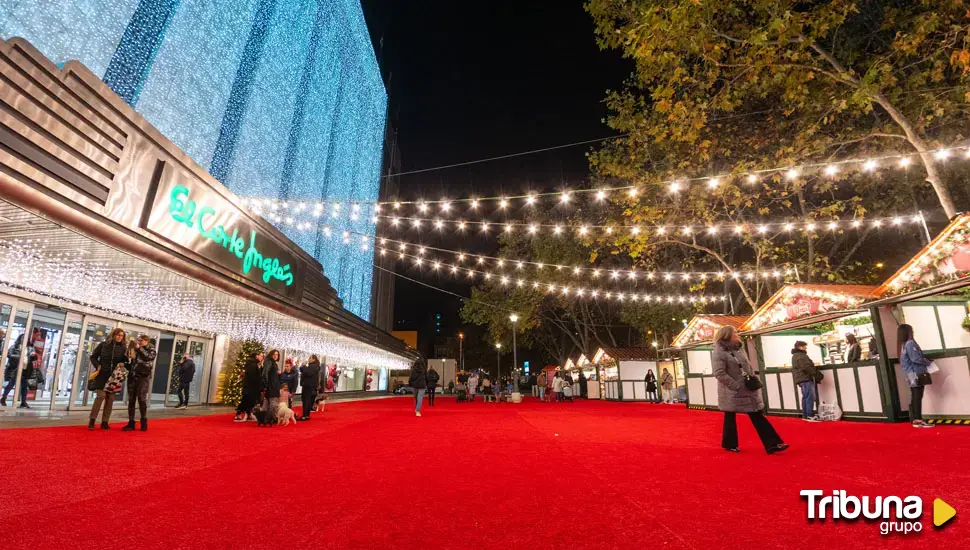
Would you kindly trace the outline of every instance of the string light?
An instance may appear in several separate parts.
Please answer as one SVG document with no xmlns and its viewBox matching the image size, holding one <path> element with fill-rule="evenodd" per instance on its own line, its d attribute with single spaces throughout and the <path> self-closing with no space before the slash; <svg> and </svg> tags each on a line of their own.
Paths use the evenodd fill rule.
<svg viewBox="0 0 970 550">
<path fill-rule="evenodd" d="M 271 347 L 318 354 L 347 365 L 371 366 L 381 368 L 406 368 L 409 362 L 404 358 L 362 342 L 238 298 L 224 292 L 200 285 L 185 277 L 153 267 L 136 270 L 112 267 L 104 256 L 90 257 L 87 251 L 55 252 L 47 240 L 0 240 L 0 288 L 9 292 L 27 290 L 39 295 L 98 311 L 108 317 L 124 316 L 132 319 L 158 323 L 179 329 L 226 335 L 233 340 L 257 340 Z M 119 252 L 109 251 L 121 266 L 131 264 L 132 258 Z"/>
<path fill-rule="evenodd" d="M 527 285 L 540 290 L 545 289 L 547 293 L 556 292 L 566 295 L 575 294 L 579 296 L 588 296 L 594 299 L 601 296 L 607 299 L 648 303 L 714 303 L 724 301 L 725 297 L 717 295 L 645 293 L 610 291 L 600 289 L 547 282 L 517 278 L 515 282 L 516 286 L 523 287 Z M 465 268 L 465 277 L 469 279 L 479 278 L 484 281 L 490 281 L 495 280 L 498 285 L 507 286 L 512 283 L 512 278 L 506 274 Z M 433 272 L 446 271 L 458 276 L 459 266 L 442 262 L 436 260 L 428 262 L 420 257 L 405 255 L 405 259 L 410 258 L 416 268 L 422 267 L 425 263 L 429 263 Z"/>
<path fill-rule="evenodd" d="M 809 172 L 817 171 L 829 176 L 848 170 L 871 171 L 884 162 L 889 165 L 904 168 L 911 164 L 913 155 L 909 153 L 886 153 L 864 158 L 847 158 L 841 160 L 801 164 L 796 167 L 788 166 L 749 170 L 740 168 L 735 171 L 707 176 L 689 177 L 674 177 L 652 183 L 667 187 L 673 192 L 680 192 L 688 183 L 695 182 L 703 183 L 712 190 L 718 188 L 722 182 L 738 177 L 750 184 L 758 183 L 761 178 L 780 174 L 791 181 Z M 413 204 L 423 211 L 427 209 L 428 204 L 448 202 L 451 208 L 456 203 L 467 203 L 472 209 L 477 209 L 482 201 L 505 201 L 509 207 L 512 200 L 524 199 L 529 206 L 536 203 L 543 197 L 558 195 L 562 203 L 570 202 L 573 194 L 593 194 L 597 200 L 604 200 L 609 192 L 625 191 L 632 197 L 637 196 L 640 185 L 622 185 L 613 187 L 603 187 L 592 189 L 579 189 L 557 192 L 530 193 L 517 196 L 504 196 L 483 198 L 445 199 L 438 201 L 403 201 L 399 200 L 379 202 L 356 201 L 350 203 L 365 206 L 391 204 L 396 211 L 404 205 Z M 260 209 L 267 206 L 272 210 L 298 208 L 298 203 L 286 202 L 273 198 L 244 197 L 249 208 Z M 924 151 L 939 161 L 944 161 L 954 156 L 954 151 L 963 151 L 962 158 L 970 158 L 970 146 L 958 145 Z"/>
<path fill-rule="evenodd" d="M 567 269 L 575 276 L 588 276 L 592 278 L 598 278 L 601 273 L 601 268 L 559 264 L 549 264 L 521 259 L 509 259 L 491 256 L 481 255 L 477 257 L 477 264 L 484 267 L 491 263 L 496 270 L 501 270 L 510 262 L 514 264 L 517 270 L 521 270 L 528 266 L 534 266 L 537 272 L 548 266 L 558 270 Z M 675 271 L 642 272 L 643 277 L 650 280 L 660 277 L 668 281 L 672 280 L 691 281 L 704 280 L 708 277 L 718 279 L 724 279 L 724 272 L 702 271 Z M 456 263 L 463 263 L 467 257 L 464 252 L 388 239 L 381 237 L 381 246 L 396 245 L 403 251 L 409 247 L 416 250 L 417 256 L 423 257 L 430 251 L 447 254 L 455 258 Z M 626 279 L 635 280 L 642 274 L 633 267 L 624 269 L 613 269 L 611 273 L 612 279 Z M 790 276 L 794 273 L 790 268 L 783 271 L 750 271 L 751 276 L 765 277 L 764 273 L 768 273 L 777 278 Z M 744 273 L 740 271 L 735 273 Z"/>
</svg>

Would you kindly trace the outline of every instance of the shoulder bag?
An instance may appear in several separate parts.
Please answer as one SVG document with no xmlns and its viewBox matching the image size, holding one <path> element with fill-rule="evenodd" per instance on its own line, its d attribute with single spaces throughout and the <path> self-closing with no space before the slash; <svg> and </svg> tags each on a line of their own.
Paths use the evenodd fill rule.
<svg viewBox="0 0 970 550">
<path fill-rule="evenodd" d="M 731 352 L 732 357 L 737 361 L 742 372 L 742 376 L 745 388 L 751 391 L 760 390 L 763 386 L 759 377 L 749 373 L 745 370 L 743 362 L 736 357 L 735 352 Z"/>
<path fill-rule="evenodd" d="M 932 385 L 932 377 L 930 373 L 926 372 L 921 374 L 916 375 L 916 384 L 919 386 L 925 386 Z"/>
</svg>

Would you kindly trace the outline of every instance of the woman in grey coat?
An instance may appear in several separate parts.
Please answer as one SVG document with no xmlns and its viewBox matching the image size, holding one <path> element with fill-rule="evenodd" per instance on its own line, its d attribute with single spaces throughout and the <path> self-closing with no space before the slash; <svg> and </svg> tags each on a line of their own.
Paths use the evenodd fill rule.
<svg viewBox="0 0 970 550">
<path fill-rule="evenodd" d="M 736 413 L 747 413 L 761 440 L 768 455 L 783 451 L 790 446 L 784 443 L 769 422 L 763 411 L 764 407 L 761 390 L 749 390 L 745 385 L 744 374 L 756 375 L 749 363 L 745 353 L 741 351 L 741 342 L 736 329 L 731 326 L 723 326 L 716 332 L 714 348 L 712 353 L 713 373 L 718 382 L 718 408 L 724 412 L 722 447 L 731 452 L 739 452 Z"/>
</svg>

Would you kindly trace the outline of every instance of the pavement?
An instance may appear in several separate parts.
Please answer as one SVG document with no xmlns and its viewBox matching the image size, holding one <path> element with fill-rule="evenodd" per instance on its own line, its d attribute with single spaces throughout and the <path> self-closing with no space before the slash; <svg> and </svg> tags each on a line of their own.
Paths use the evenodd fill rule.
<svg viewBox="0 0 970 550">
<path fill-rule="evenodd" d="M 0 412 L 0 429 L 87 425 L 90 410 L 61 411 L 3 408 Z M 179 409 L 157 405 L 149 408 L 148 419 L 153 420 L 207 416 L 223 414 L 232 415 L 234 408 L 221 405 L 193 405 L 186 409 Z M 402 397 L 386 394 L 362 397 L 356 396 L 338 396 L 331 393 L 327 403 L 359 401 Z M 111 423 L 127 421 L 127 405 L 115 402 L 111 419 Z M 300 399 L 296 395 L 295 404 Z"/>
</svg>

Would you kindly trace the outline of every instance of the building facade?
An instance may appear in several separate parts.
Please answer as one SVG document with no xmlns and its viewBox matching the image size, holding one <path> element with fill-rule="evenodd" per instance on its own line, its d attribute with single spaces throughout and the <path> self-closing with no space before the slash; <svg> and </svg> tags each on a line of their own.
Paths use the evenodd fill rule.
<svg viewBox="0 0 970 550">
<path fill-rule="evenodd" d="M 294 205 L 294 211 L 267 207 L 263 215 L 318 261 L 348 310 L 367 320 L 372 316 L 373 246 L 348 246 L 327 235 L 375 233 L 368 204 L 379 197 L 387 99 L 386 93 L 358 0 L 40 0 L 0 0 L 0 39 L 22 37 L 59 66 L 72 59 L 80 62 L 197 164 L 238 196 L 274 199 Z M 321 212 L 305 205 L 327 203 Z"/>
<path fill-rule="evenodd" d="M 0 363 L 4 368 L 3 405 L 58 410 L 89 408 L 93 397 L 87 382 L 93 370 L 91 356 L 115 329 L 124 329 L 129 339 L 143 334 L 159 349 L 152 375 L 152 403 L 175 406 L 179 359 L 191 356 L 197 367 L 190 391 L 190 404 L 217 402 L 230 343 L 253 339 L 300 363 L 315 353 L 327 367 L 325 391 L 380 391 L 386 388 L 388 370 L 405 368 L 417 355 L 396 339 L 347 310 L 316 259 L 276 227 L 257 214 L 152 125 L 94 73 L 75 60 L 58 66 L 24 39 L 0 40 L 0 172 Z"/>
</svg>

